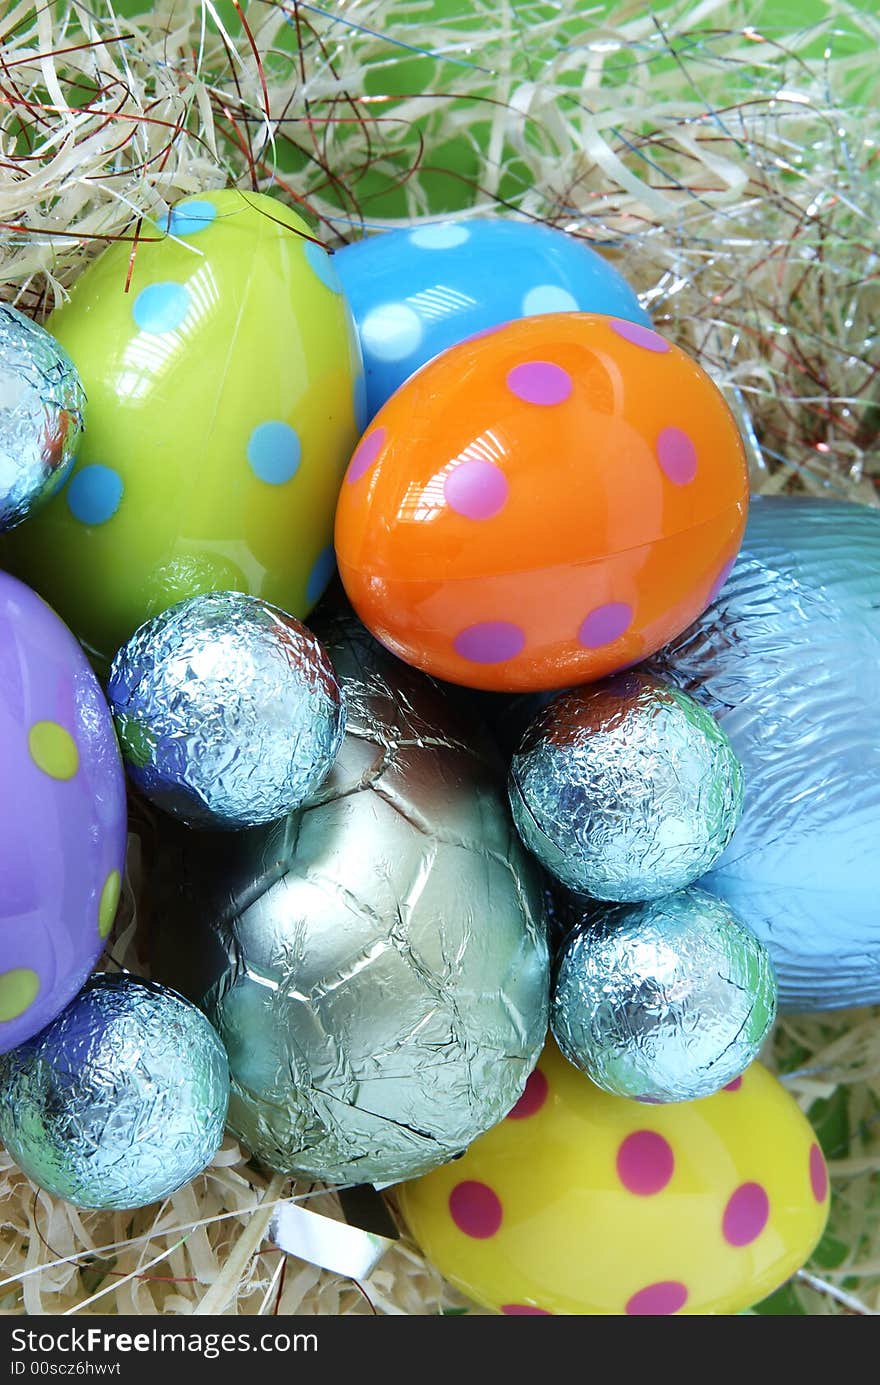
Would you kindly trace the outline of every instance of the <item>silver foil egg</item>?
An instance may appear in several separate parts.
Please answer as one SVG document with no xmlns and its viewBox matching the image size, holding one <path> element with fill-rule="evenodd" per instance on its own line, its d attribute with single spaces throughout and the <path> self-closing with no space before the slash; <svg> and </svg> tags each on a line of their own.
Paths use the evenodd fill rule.
<svg viewBox="0 0 880 1385">
<path fill-rule="evenodd" d="M 710 714 L 679 689 L 632 670 L 595 685 L 572 690 L 553 699 L 533 720 L 511 762 L 509 793 L 514 820 L 525 844 L 557 879 L 576 892 L 607 901 L 637 901 L 659 897 L 689 885 L 706 872 L 730 840 L 740 816 L 743 793 L 742 771 L 729 741 Z"/>
<path fill-rule="evenodd" d="M 83 426 L 85 394 L 73 362 L 51 334 L 10 305 L 0 303 L 0 532 L 17 526 L 62 484 L 72 466 Z"/>
<path fill-rule="evenodd" d="M 18 1166 L 35 1182 L 57 1196 L 85 1208 L 133 1209 L 163 1198 L 194 1177 L 210 1162 L 222 1140 L 229 1088 L 227 1059 L 215 1031 L 196 1007 L 167 988 L 127 975 L 93 975 L 80 993 L 56 1019 L 31 1039 L 0 1058 L 0 1137 Z"/>
<path fill-rule="evenodd" d="M 117 653 L 110 672 L 108 695 L 129 777 L 153 803 L 189 824 L 231 829 L 273 822 L 301 804 L 327 776 L 343 740 L 346 711 L 333 668 L 318 639 L 296 619 L 260 599 L 235 592 L 213 592 L 192 597 L 144 623 Z"/>
<path fill-rule="evenodd" d="M 648 903 L 607 907 L 584 928 L 571 933 L 560 955 L 551 1009 L 552 1031 L 564 1055 L 607 1092 L 646 1102 L 680 1102 L 708 1096 L 735 1079 L 756 1056 L 776 1014 L 776 980 L 766 949 L 723 902 L 699 889 L 689 889 Z"/>
<path fill-rule="evenodd" d="M 880 1003 L 880 546 L 880 510 L 817 499 L 758 498 L 752 506 L 740 557 L 712 607 L 652 661 L 651 669 L 700 700 L 722 725 L 743 765 L 746 789 L 743 817 L 731 844 L 700 884 L 726 900 L 769 948 L 779 979 L 781 1009 L 803 1011 Z"/>
<path fill-rule="evenodd" d="M 232 1083 L 229 1125 L 246 1146 L 271 1168 L 331 1182 L 392 1182 L 428 1171 L 459 1153 L 515 1105 L 540 1054 L 547 1027 L 549 981 L 540 874 L 516 838 L 503 798 L 503 775 L 438 686 L 385 653 L 354 621 L 345 621 L 326 630 L 325 638 L 348 703 L 348 731 L 330 778 L 302 809 L 268 828 L 219 839 L 213 834 L 185 834 L 165 822 L 156 853 L 153 970 L 195 1000 L 217 1027 L 229 1055 Z"/>
</svg>

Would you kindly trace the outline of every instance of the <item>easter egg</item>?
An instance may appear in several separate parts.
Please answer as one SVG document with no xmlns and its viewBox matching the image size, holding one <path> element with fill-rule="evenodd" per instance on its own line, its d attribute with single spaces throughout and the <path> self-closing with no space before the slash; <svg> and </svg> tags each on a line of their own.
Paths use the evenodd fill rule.
<svg viewBox="0 0 880 1385">
<path fill-rule="evenodd" d="M 461 1159 L 399 1189 L 400 1205 L 411 1232 L 431 1263 L 456 1286 L 488 1309 L 508 1315 L 733 1315 L 768 1295 L 806 1261 L 822 1234 L 828 1211 L 828 1178 L 823 1156 L 808 1123 L 789 1094 L 766 1069 L 756 1063 L 718 1094 L 685 1105 L 651 1106 L 603 1092 L 567 1063 L 550 1041 L 518 1104 L 503 1122 L 479 1139 Z"/>
<path fill-rule="evenodd" d="M 336 543 L 340 574 L 357 613 L 383 644 L 409 663 L 451 682 L 494 691 L 547 689 L 597 679 L 645 657 L 672 638 L 703 610 L 738 550 L 748 506 L 744 448 L 731 414 L 714 384 L 686 353 L 644 326 L 605 316 L 570 313 L 521 319 L 445 351 L 402 386 L 374 419 L 351 459 L 337 507 Z"/>
<path fill-rule="evenodd" d="M 227 190 L 184 201 L 161 225 L 146 228 L 135 250 L 130 288 L 125 291 L 132 245 L 120 242 L 106 250 L 76 281 L 68 304 L 52 316 L 48 326 L 74 360 L 89 398 L 89 427 L 70 479 L 34 521 L 8 541 L 5 563 L 41 592 L 94 653 L 104 661 L 147 619 L 188 596 L 211 590 L 237 590 L 262 597 L 297 617 L 307 613 L 331 578 L 333 513 L 341 476 L 363 422 L 362 379 L 356 334 L 329 256 L 311 240 L 305 222 L 272 197 Z"/>
<path fill-rule="evenodd" d="M 14 578 L 0 572 L 0 862 L 0 1052 L 13 1048 L 50 1022 L 82 986 L 100 954 L 113 923 L 120 892 L 126 845 L 126 804 L 124 776 L 109 710 L 97 681 L 78 643 L 62 622 L 38 596 Z"/>
<path fill-rule="evenodd" d="M 355 318 L 364 359 L 368 412 L 371 418 L 407 378 L 434 356 L 474 334 L 516 318 L 571 311 L 603 313 L 650 327 L 650 319 L 630 286 L 612 265 L 582 240 L 538 223 L 492 218 L 432 223 L 372 236 L 341 249 L 333 258 Z"/>
<path fill-rule="evenodd" d="M 804 1011 L 880 1003 L 880 642 L 880 511 L 862 506 L 809 498 L 761 497 L 754 502 L 739 559 L 713 606 L 650 664 L 657 676 L 681 686 L 715 715 L 743 765 L 745 790 L 742 818 L 729 846 L 700 884 L 723 898 L 766 944 L 778 975 L 781 1010 Z"/>
<path fill-rule="evenodd" d="M 441 690 L 387 655 L 350 619 L 318 626 L 346 695 L 348 731 L 328 780 L 300 810 L 270 827 L 226 835 L 185 831 L 166 818 L 156 859 L 152 971 L 201 1006 L 225 1042 L 232 1080 L 228 1126 L 253 1154 L 274 1169 L 334 1183 L 392 1182 L 427 1170 L 456 1155 L 514 1106 L 541 1051 L 547 1026 L 549 981 L 540 878 L 513 831 L 490 755 Z"/>
</svg>

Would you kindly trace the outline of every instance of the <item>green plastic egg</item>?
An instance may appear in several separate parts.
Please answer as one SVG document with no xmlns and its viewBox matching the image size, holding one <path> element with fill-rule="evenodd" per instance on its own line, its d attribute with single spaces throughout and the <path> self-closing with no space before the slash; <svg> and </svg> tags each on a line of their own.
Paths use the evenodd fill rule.
<svg viewBox="0 0 880 1385">
<path fill-rule="evenodd" d="M 357 338 L 330 256 L 311 240 L 307 224 L 272 197 L 229 190 L 187 199 L 159 226 L 145 226 L 136 250 L 131 284 L 125 289 L 132 244 L 116 243 L 82 273 L 65 305 L 47 323 L 79 369 L 89 400 L 88 430 L 69 481 L 40 514 L 4 542 L 0 560 L 38 590 L 57 610 L 100 662 L 107 660 L 144 620 L 184 598 L 206 590 L 234 589 L 260 596 L 297 616 L 307 615 L 333 574 L 333 512 L 342 475 L 364 421 L 365 393 Z"/>
</svg>

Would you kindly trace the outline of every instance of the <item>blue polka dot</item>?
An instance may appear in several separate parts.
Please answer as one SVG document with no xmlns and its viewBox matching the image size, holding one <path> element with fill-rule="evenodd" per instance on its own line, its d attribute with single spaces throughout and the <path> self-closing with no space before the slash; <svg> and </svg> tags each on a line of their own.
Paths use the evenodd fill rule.
<svg viewBox="0 0 880 1385">
<path fill-rule="evenodd" d="M 257 477 L 269 485 L 281 485 L 290 480 L 298 469 L 301 457 L 301 445 L 297 434 L 292 427 L 282 421 L 268 421 L 257 426 L 250 435 L 247 450 L 248 461 Z"/>
<path fill-rule="evenodd" d="M 134 302 L 133 313 L 135 322 L 142 331 L 157 334 L 174 331 L 182 324 L 189 307 L 189 296 L 185 285 L 173 282 L 163 282 L 150 285 L 142 290 Z"/>
<path fill-rule="evenodd" d="M 99 464 L 92 464 L 84 467 L 73 476 L 66 492 L 67 504 L 74 518 L 86 525 L 100 525 L 112 518 L 119 508 L 123 493 L 123 481 L 115 469 Z"/>
<path fill-rule="evenodd" d="M 470 237 L 470 230 L 460 223 L 448 222 L 426 224 L 411 233 L 409 237 L 410 242 L 420 248 L 427 249 L 451 249 L 465 243 Z"/>
<path fill-rule="evenodd" d="M 369 421 L 369 416 L 366 379 L 362 373 L 355 378 L 354 385 L 353 398 L 355 421 L 358 434 L 362 434 L 365 430 Z"/>
<path fill-rule="evenodd" d="M 330 544 L 320 553 L 311 570 L 307 583 L 306 593 L 308 602 L 312 604 L 316 603 L 323 594 L 331 579 L 336 567 L 336 556 L 334 547 Z"/>
<path fill-rule="evenodd" d="M 207 228 L 216 219 L 217 209 L 213 204 L 204 200 L 195 200 L 179 204 L 171 212 L 167 224 L 168 235 L 179 237 L 193 235 Z"/>
<path fill-rule="evenodd" d="M 342 294 L 342 285 L 331 257 L 323 248 L 311 241 L 306 241 L 305 246 L 305 254 L 307 262 L 314 273 L 326 287 L 336 294 Z"/>
<path fill-rule="evenodd" d="M 522 299 L 521 311 L 524 316 L 550 314 L 577 311 L 579 306 L 575 297 L 567 290 L 560 286 L 551 284 L 539 284 L 528 290 Z"/>
</svg>

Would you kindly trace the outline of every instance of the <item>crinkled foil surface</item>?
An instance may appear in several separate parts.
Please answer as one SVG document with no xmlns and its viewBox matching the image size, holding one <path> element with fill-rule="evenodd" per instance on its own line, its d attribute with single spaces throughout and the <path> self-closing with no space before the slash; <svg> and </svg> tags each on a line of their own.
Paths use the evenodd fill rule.
<svg viewBox="0 0 880 1385">
<path fill-rule="evenodd" d="M 512 761 L 509 784 L 511 808 L 522 839 L 549 871 L 571 889 L 603 900 L 636 901 L 658 897 L 689 885 L 710 867 L 729 842 L 741 814 L 743 794 L 742 771 L 728 739 L 711 715 L 678 688 L 632 670 L 598 684 L 572 690 L 557 697 L 536 715 Z"/>
<path fill-rule="evenodd" d="M 453 1157 L 514 1106 L 543 1047 L 548 1017 L 548 970 L 541 877 L 518 841 L 503 800 L 503 776 L 437 687 L 384 652 L 353 620 L 321 627 L 349 706 L 347 735 L 330 777 L 304 808 L 271 827 L 229 837 L 186 834 L 168 823 L 158 857 L 154 971 L 195 999 L 216 1025 L 228 1050 L 232 1079 L 229 1126 L 258 1157 L 274 1169 L 334 1182 L 390 1182 L 418 1175 Z"/>
<path fill-rule="evenodd" d="M 86 398 L 76 370 L 69 356 L 46 330 L 7 304 L 0 304 L 0 531 L 15 527 L 61 483 L 72 465 L 82 429 Z"/>
<path fill-rule="evenodd" d="M 229 1092 L 228 1067 L 222 1045 L 203 1015 L 183 998 L 155 984 L 126 975 L 96 974 L 57 1019 L 26 1043 L 0 1057 L 0 1137 L 17 1164 L 31 1179 L 61 1198 L 86 1208 L 131 1209 L 157 1201 L 186 1183 L 208 1164 L 222 1141 Z"/>
<path fill-rule="evenodd" d="M 652 660 L 651 669 L 692 693 L 720 720 L 742 762 L 746 785 L 743 817 L 729 847 L 701 884 L 726 899 L 768 946 L 779 978 L 781 1009 L 805 1011 L 880 1002 L 880 511 L 823 500 L 784 497 L 754 499 L 740 558 L 714 605 L 687 631 Z"/>
<path fill-rule="evenodd" d="M 552 1030 L 565 1056 L 606 1091 L 652 1103 L 686 1101 L 709 1095 L 740 1074 L 756 1056 L 776 1014 L 776 980 L 766 949 L 724 902 L 699 889 L 689 889 L 645 904 L 609 906 L 587 927 L 572 933 L 560 955 L 551 1014 Z"/>
<path fill-rule="evenodd" d="M 126 643 L 113 660 L 108 693 L 130 777 L 155 804 L 189 824 L 227 828 L 245 827 L 274 821 L 301 804 L 327 776 L 342 742 L 345 725 L 344 703 L 330 660 L 317 638 L 297 620 L 260 599 L 233 591 L 195 596 L 145 623 Z"/>
</svg>

